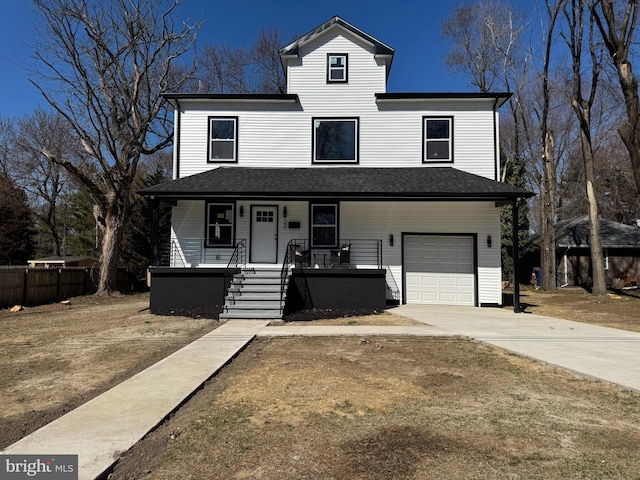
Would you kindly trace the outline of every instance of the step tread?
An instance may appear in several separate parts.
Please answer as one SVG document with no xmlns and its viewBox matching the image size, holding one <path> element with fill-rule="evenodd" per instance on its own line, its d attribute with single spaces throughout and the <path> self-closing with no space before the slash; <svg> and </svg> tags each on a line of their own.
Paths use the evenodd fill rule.
<svg viewBox="0 0 640 480">
<path fill-rule="evenodd" d="M 221 314 L 219 316 L 220 319 L 282 319 L 283 315 L 279 313 L 266 312 L 257 312 L 253 313 L 247 312 L 242 313 L 238 314 L 231 313 Z"/>
</svg>

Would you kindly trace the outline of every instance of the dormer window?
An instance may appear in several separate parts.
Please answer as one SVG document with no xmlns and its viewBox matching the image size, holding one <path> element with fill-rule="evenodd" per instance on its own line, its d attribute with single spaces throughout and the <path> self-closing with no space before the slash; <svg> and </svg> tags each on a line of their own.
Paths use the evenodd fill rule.
<svg viewBox="0 0 640 480">
<path fill-rule="evenodd" d="M 347 69 L 348 54 L 327 54 L 327 83 L 347 83 L 348 80 Z"/>
</svg>

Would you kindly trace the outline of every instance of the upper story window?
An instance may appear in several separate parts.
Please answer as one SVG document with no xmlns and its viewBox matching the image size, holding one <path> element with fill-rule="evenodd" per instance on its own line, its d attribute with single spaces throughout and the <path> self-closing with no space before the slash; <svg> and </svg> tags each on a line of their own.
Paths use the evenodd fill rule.
<svg viewBox="0 0 640 480">
<path fill-rule="evenodd" d="M 313 163 L 357 163 L 359 150 L 359 118 L 313 118 Z"/>
<path fill-rule="evenodd" d="M 423 162 L 453 162 L 453 117 L 423 117 Z"/>
<path fill-rule="evenodd" d="M 209 117 L 209 139 L 208 162 L 237 162 L 237 131 L 238 117 Z"/>
<path fill-rule="evenodd" d="M 233 246 L 234 209 L 234 205 L 231 203 L 227 204 L 219 203 L 207 203 L 206 246 Z"/>
<path fill-rule="evenodd" d="M 347 71 L 348 58 L 348 54 L 327 54 L 327 83 L 348 83 L 348 69 Z"/>
</svg>

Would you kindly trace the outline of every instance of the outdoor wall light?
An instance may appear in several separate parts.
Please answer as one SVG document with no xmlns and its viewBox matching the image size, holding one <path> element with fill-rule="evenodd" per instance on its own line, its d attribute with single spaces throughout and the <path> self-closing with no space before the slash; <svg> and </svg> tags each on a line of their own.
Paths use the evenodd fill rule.
<svg viewBox="0 0 640 480">
<path fill-rule="evenodd" d="M 284 206 L 283 209 L 283 217 L 286 218 L 287 218 L 288 215 L 287 206 Z"/>
<path fill-rule="evenodd" d="M 240 205 L 239 212 L 239 216 L 242 217 L 244 216 L 244 206 L 242 205 Z"/>
<path fill-rule="evenodd" d="M 394 235 L 392 234 L 390 234 L 389 239 L 389 244 L 390 246 L 394 246 Z"/>
<path fill-rule="evenodd" d="M 490 248 L 492 247 L 492 239 L 491 235 L 488 235 L 487 238 L 487 247 Z"/>
</svg>

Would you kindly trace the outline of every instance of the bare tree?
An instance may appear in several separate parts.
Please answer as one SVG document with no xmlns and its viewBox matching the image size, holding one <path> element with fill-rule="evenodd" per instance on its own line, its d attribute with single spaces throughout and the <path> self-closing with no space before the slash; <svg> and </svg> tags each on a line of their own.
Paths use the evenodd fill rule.
<svg viewBox="0 0 640 480">
<path fill-rule="evenodd" d="M 626 5 L 618 0 L 615 6 L 613 0 L 588 0 L 588 6 L 617 72 L 620 86 L 624 99 L 627 115 L 626 121 L 619 127 L 618 131 L 629 153 L 631 161 L 638 194 L 640 194 L 640 99 L 638 91 L 638 82 L 632 68 L 631 58 L 634 35 L 637 24 L 640 0 L 627 0 Z"/>
<path fill-rule="evenodd" d="M 598 204 L 595 185 L 596 181 L 593 150 L 591 113 L 596 97 L 599 76 L 601 71 L 601 62 L 593 39 L 593 17 L 589 15 L 587 44 L 589 49 L 590 67 L 590 78 L 585 79 L 582 71 L 584 36 L 586 27 L 584 19 L 585 7 L 585 0 L 571 0 L 564 6 L 564 12 L 567 23 L 568 33 L 563 35 L 571 54 L 572 66 L 572 85 L 571 104 L 578 120 L 584 166 L 586 192 L 588 201 L 590 230 L 589 238 L 592 266 L 593 295 L 603 296 L 607 293 Z M 583 81 L 588 89 L 588 97 L 583 94 Z"/>
<path fill-rule="evenodd" d="M 279 47 L 285 43 L 282 33 L 276 29 L 263 29 L 248 48 L 242 47 L 232 48 L 225 44 L 205 45 L 199 53 L 197 58 L 198 72 L 196 76 L 190 83 L 189 88 L 197 91 L 211 93 L 286 93 L 286 80 L 278 52 Z"/>
<path fill-rule="evenodd" d="M 521 51 L 520 38 L 526 26 L 523 22 L 523 17 L 513 5 L 497 0 L 482 0 L 475 3 L 466 3 L 454 9 L 451 16 L 443 23 L 442 32 L 451 44 L 451 49 L 444 61 L 451 71 L 470 76 L 472 85 L 477 86 L 480 92 L 489 92 L 495 87 L 512 92 L 511 85 L 517 80 L 513 76 L 514 70 L 526 67 L 519 63 Z"/>
<path fill-rule="evenodd" d="M 542 276 L 542 286 L 544 290 L 554 290 L 556 286 L 556 271 L 555 250 L 556 244 L 555 229 L 557 198 L 557 160 L 555 156 L 555 134 L 550 124 L 551 95 L 550 72 L 552 47 L 555 29 L 559 15 L 566 0 L 546 0 L 545 4 L 548 22 L 544 39 L 543 69 L 541 74 L 542 86 L 542 95 L 539 132 L 542 146 L 542 173 L 540 185 L 540 211 L 539 232 L 541 240 L 540 249 Z"/>
<path fill-rule="evenodd" d="M 14 133 L 13 122 L 6 118 L 0 116 L 0 175 L 8 175 L 10 168 L 9 164 L 10 162 L 12 146 L 12 138 Z"/>
<path fill-rule="evenodd" d="M 263 29 L 255 40 L 250 52 L 250 56 L 257 79 L 256 90 L 257 93 L 286 93 L 286 81 L 280 57 L 278 53 L 279 48 L 285 43 L 282 32 L 276 29 Z"/>
<path fill-rule="evenodd" d="M 72 160 L 77 164 L 88 156 L 73 134 L 71 127 L 62 115 L 38 109 L 32 114 L 21 118 L 17 123 L 18 129 L 13 154 L 16 160 L 13 170 L 18 182 L 29 195 L 31 205 L 40 225 L 46 229 L 46 243 L 53 246 L 53 250 L 45 253 L 61 256 L 64 252 L 62 246 L 64 235 L 63 222 L 60 222 L 60 209 L 64 207 L 61 201 L 65 193 L 71 189 L 64 167 L 51 161 L 41 152 L 47 151 L 60 158 L 64 157 Z"/>
<path fill-rule="evenodd" d="M 34 52 L 40 66 L 34 84 L 52 107 L 69 122 L 87 154 L 93 158 L 97 167 L 95 176 L 72 160 L 48 150 L 43 151 L 49 160 L 64 167 L 69 173 L 88 189 L 95 203 L 94 214 L 102 233 L 101 262 L 98 294 L 107 294 L 113 289 L 123 226 L 129 213 L 133 185 L 140 158 L 165 148 L 171 143 L 171 116 L 161 95 L 165 91 L 177 91 L 191 74 L 191 70 L 174 68 L 180 56 L 191 49 L 199 24 L 191 25 L 173 20 L 181 0 L 115 0 L 107 2 L 96 0 L 34 0 L 42 22 Z"/>
</svg>

